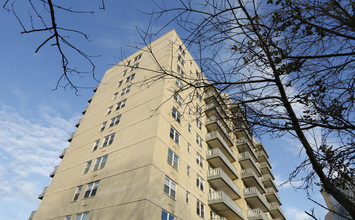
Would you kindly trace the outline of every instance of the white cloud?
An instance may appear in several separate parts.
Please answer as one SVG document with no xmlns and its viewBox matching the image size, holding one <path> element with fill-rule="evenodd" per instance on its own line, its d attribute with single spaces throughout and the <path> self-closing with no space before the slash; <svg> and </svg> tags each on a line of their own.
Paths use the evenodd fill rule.
<svg viewBox="0 0 355 220">
<path fill-rule="evenodd" d="M 63 149 L 68 146 L 67 138 L 74 129 L 74 124 L 78 117 L 74 117 L 69 120 L 64 119 L 54 110 L 46 106 L 38 106 L 39 116 L 30 118 L 23 116 L 16 112 L 16 109 L 4 105 L 0 105 L 0 181 L 3 185 L 0 189 L 0 203 L 17 201 L 23 204 L 27 204 L 33 202 L 41 191 L 45 183 L 50 181 L 49 174 L 55 166 L 61 162 L 58 156 Z"/>
<path fill-rule="evenodd" d="M 289 207 L 287 206 L 283 208 L 285 212 L 286 218 L 286 219 L 291 220 L 307 220 L 312 218 L 306 214 L 303 210 L 298 209 L 294 207 Z"/>
</svg>

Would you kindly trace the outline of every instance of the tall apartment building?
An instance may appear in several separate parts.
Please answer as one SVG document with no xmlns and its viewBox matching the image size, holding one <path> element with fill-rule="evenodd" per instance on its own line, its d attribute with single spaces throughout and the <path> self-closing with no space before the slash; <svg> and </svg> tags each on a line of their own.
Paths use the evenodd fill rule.
<svg viewBox="0 0 355 220">
<path fill-rule="evenodd" d="M 69 139 L 70 144 L 60 156 L 61 162 L 50 175 L 53 179 L 40 195 L 41 203 L 36 211 L 32 213 L 29 219 L 40 220 L 159 220 L 186 220 L 203 219 L 210 220 L 285 219 L 277 192 L 267 153 L 262 144 L 252 137 L 242 111 L 226 99 L 227 95 L 222 95 L 213 87 L 195 89 L 186 87 L 186 81 L 197 85 L 204 77 L 196 63 L 174 30 L 173 30 L 127 58 L 107 71 L 91 98 L 82 118 L 77 124 L 78 129 Z M 225 117 L 230 113 L 245 119 L 233 121 Z M 156 73 L 162 70 L 167 74 L 177 76 L 181 79 L 170 76 L 161 77 Z M 154 57 L 147 50 L 153 50 Z"/>
</svg>

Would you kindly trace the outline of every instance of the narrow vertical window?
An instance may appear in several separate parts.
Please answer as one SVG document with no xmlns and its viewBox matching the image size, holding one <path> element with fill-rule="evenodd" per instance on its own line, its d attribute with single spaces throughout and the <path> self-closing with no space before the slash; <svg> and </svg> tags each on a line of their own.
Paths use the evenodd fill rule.
<svg viewBox="0 0 355 220">
<path fill-rule="evenodd" d="M 112 111 L 113 106 L 110 106 L 107 111 L 106 115 L 109 115 Z"/>
<path fill-rule="evenodd" d="M 101 132 L 105 129 L 107 122 L 103 122 L 101 128 L 100 127 L 100 132 Z"/>
<path fill-rule="evenodd" d="M 101 140 L 96 140 L 98 141 L 95 141 L 92 151 L 98 150 L 97 149 L 99 145 L 99 141 Z"/>
<path fill-rule="evenodd" d="M 92 161 L 91 160 L 87 162 L 85 168 L 83 172 L 83 174 L 85 174 L 89 171 Z"/>
<path fill-rule="evenodd" d="M 187 165 L 187 176 L 190 176 L 190 167 L 191 166 Z"/>
<path fill-rule="evenodd" d="M 79 197 L 82 187 L 83 186 L 78 186 L 75 193 L 72 201 L 77 201 Z"/>
<path fill-rule="evenodd" d="M 186 203 L 189 203 L 190 198 L 190 194 L 187 190 L 186 195 Z"/>
</svg>

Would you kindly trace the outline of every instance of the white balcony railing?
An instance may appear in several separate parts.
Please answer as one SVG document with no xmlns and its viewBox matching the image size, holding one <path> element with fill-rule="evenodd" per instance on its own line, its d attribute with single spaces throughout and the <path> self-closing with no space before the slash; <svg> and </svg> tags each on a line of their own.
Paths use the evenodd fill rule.
<svg viewBox="0 0 355 220">
<path fill-rule="evenodd" d="M 240 213 L 242 214 L 243 212 L 241 208 L 226 194 L 222 191 L 217 191 L 209 193 L 209 198 L 208 196 L 209 201 L 217 200 L 222 201 L 228 206 L 235 210 L 235 212 L 239 214 Z"/>
</svg>

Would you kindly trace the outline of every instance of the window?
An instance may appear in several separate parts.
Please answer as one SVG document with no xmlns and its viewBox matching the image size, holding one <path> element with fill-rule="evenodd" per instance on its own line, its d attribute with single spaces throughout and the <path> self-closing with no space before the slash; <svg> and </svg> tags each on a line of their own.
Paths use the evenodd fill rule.
<svg viewBox="0 0 355 220">
<path fill-rule="evenodd" d="M 170 132 L 170 136 L 178 145 L 179 143 L 179 138 L 180 136 L 178 132 L 177 134 L 177 131 L 172 127 L 171 126 Z"/>
<path fill-rule="evenodd" d="M 178 57 L 178 61 L 180 62 L 183 67 L 184 65 L 184 61 L 180 55 Z"/>
<path fill-rule="evenodd" d="M 135 76 L 135 73 L 127 77 L 125 84 L 126 83 L 127 83 L 133 80 Z"/>
<path fill-rule="evenodd" d="M 66 215 L 65 220 L 70 220 L 71 218 L 71 216 L 67 216 Z"/>
<path fill-rule="evenodd" d="M 89 212 L 83 212 L 85 213 L 80 213 L 76 214 L 75 220 L 87 220 L 88 218 Z"/>
<path fill-rule="evenodd" d="M 107 122 L 103 122 L 101 127 L 100 132 L 101 132 L 105 129 Z"/>
<path fill-rule="evenodd" d="M 199 78 L 200 80 L 201 76 L 197 70 L 196 71 L 196 76 L 198 80 Z"/>
<path fill-rule="evenodd" d="M 186 192 L 186 203 L 189 203 L 189 199 L 190 201 L 189 196 L 190 198 L 190 193 L 188 192 Z"/>
<path fill-rule="evenodd" d="M 187 176 L 190 176 L 190 167 L 191 166 L 187 165 Z"/>
<path fill-rule="evenodd" d="M 181 69 L 179 65 L 177 65 L 177 72 L 182 76 L 180 77 L 184 77 L 184 73 L 182 69 Z"/>
<path fill-rule="evenodd" d="M 180 114 L 176 109 L 174 106 L 172 110 L 172 115 L 175 120 L 179 123 L 180 123 L 181 119 L 181 115 Z"/>
<path fill-rule="evenodd" d="M 123 100 L 118 103 L 117 103 L 116 107 L 116 111 L 124 107 L 125 107 L 126 101 L 128 99 L 125 99 Z"/>
<path fill-rule="evenodd" d="M 137 63 L 131 67 L 130 71 L 132 71 L 138 68 L 139 63 Z"/>
<path fill-rule="evenodd" d="M 92 162 L 91 160 L 87 162 L 85 168 L 83 172 L 83 174 L 86 174 L 88 172 Z"/>
<path fill-rule="evenodd" d="M 109 127 L 111 127 L 118 124 L 120 121 L 121 115 L 119 115 L 111 119 L 111 121 Z"/>
<path fill-rule="evenodd" d="M 196 95 L 197 98 L 201 103 L 202 99 L 202 95 L 201 97 L 200 93 L 197 92 Z"/>
<path fill-rule="evenodd" d="M 191 145 L 192 144 L 188 143 L 187 148 L 188 152 L 190 153 L 191 149 Z"/>
<path fill-rule="evenodd" d="M 176 84 L 180 89 L 183 88 L 183 85 L 180 79 L 176 78 Z"/>
<path fill-rule="evenodd" d="M 197 133 L 196 135 L 196 142 L 201 148 L 202 146 L 202 139 Z"/>
<path fill-rule="evenodd" d="M 121 86 L 123 82 L 122 80 L 118 83 L 117 88 Z"/>
<path fill-rule="evenodd" d="M 205 214 L 205 206 L 201 201 L 197 200 L 197 215 L 203 218 L 204 218 Z"/>
<path fill-rule="evenodd" d="M 183 101 L 180 95 L 176 92 L 174 94 L 174 98 L 177 103 L 181 106 Z"/>
<path fill-rule="evenodd" d="M 161 219 L 162 220 L 175 220 L 175 216 L 174 216 L 170 213 L 169 213 L 164 210 L 162 210 Z"/>
<path fill-rule="evenodd" d="M 140 59 L 142 55 L 143 54 L 140 54 L 134 58 L 134 62 Z"/>
<path fill-rule="evenodd" d="M 107 111 L 106 115 L 109 115 L 112 111 L 113 106 L 110 106 Z"/>
<path fill-rule="evenodd" d="M 122 89 L 121 94 L 121 96 L 127 94 L 130 90 L 131 86 L 127 86 L 126 88 Z"/>
<path fill-rule="evenodd" d="M 196 125 L 201 131 L 202 129 L 202 125 L 201 121 L 197 118 L 196 119 Z"/>
<path fill-rule="evenodd" d="M 196 158 L 196 162 L 199 166 L 203 168 L 203 159 L 201 155 L 197 153 Z"/>
<path fill-rule="evenodd" d="M 87 188 L 84 195 L 84 198 L 87 198 L 95 196 L 96 194 L 99 183 L 99 181 L 98 181 L 88 184 Z"/>
<path fill-rule="evenodd" d="M 191 126 L 192 125 L 188 124 L 188 131 L 191 132 Z"/>
<path fill-rule="evenodd" d="M 105 137 L 103 144 L 102 148 L 103 147 L 107 146 L 111 144 L 112 144 L 112 143 L 114 139 L 115 134 L 111 134 L 111 135 Z"/>
<path fill-rule="evenodd" d="M 167 177 L 165 178 L 164 191 L 164 192 L 172 198 L 175 199 L 176 195 L 176 186 L 175 182 L 174 182 Z"/>
<path fill-rule="evenodd" d="M 126 65 L 127 66 L 129 66 L 131 62 L 131 60 L 129 60 Z"/>
<path fill-rule="evenodd" d="M 185 55 L 184 50 L 183 51 L 181 44 L 179 47 L 179 51 L 184 55 Z"/>
<path fill-rule="evenodd" d="M 200 106 L 196 105 L 196 112 L 199 113 L 200 116 L 202 114 L 202 110 Z"/>
<path fill-rule="evenodd" d="M 204 189 L 204 181 L 201 176 L 200 176 L 197 174 L 196 184 L 199 189 L 203 191 Z"/>
<path fill-rule="evenodd" d="M 72 201 L 77 201 L 79 197 L 80 193 L 82 189 L 82 186 L 78 186 L 75 193 Z"/>
<path fill-rule="evenodd" d="M 167 162 L 176 169 L 178 169 L 178 166 L 179 158 L 170 148 L 168 151 L 168 155 Z"/>
<path fill-rule="evenodd" d="M 92 151 L 98 150 L 97 149 L 99 145 L 99 140 L 95 141 Z"/>
<path fill-rule="evenodd" d="M 123 76 L 125 76 L 127 74 L 127 70 L 125 70 L 122 75 Z"/>
<path fill-rule="evenodd" d="M 116 93 L 113 95 L 113 99 L 111 100 L 115 100 L 117 97 L 118 93 Z"/>
<path fill-rule="evenodd" d="M 100 157 L 96 159 L 96 162 L 94 167 L 93 170 L 94 171 L 101 169 L 103 169 L 105 166 L 107 159 L 108 155 L 107 155 Z"/>
</svg>

